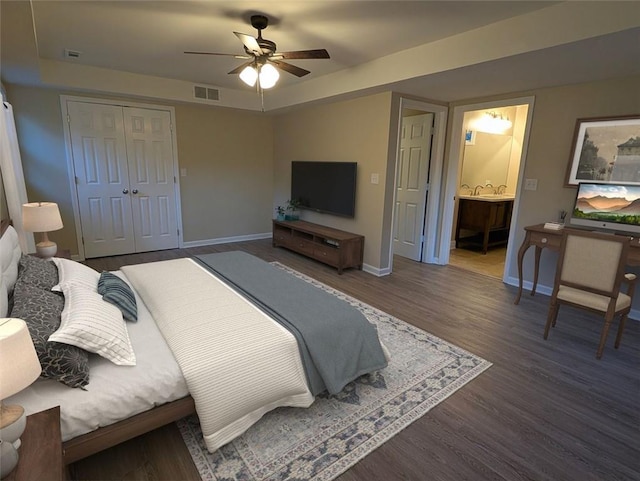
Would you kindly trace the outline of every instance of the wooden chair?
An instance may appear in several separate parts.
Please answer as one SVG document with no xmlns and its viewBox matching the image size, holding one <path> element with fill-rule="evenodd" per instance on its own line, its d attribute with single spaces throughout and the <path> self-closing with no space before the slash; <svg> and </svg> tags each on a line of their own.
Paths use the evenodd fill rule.
<svg viewBox="0 0 640 481">
<path fill-rule="evenodd" d="M 597 360 L 601 358 L 610 327 L 615 316 L 621 316 L 614 348 L 619 347 L 626 320 L 631 308 L 636 276 L 624 273 L 625 264 L 630 246 L 630 237 L 567 229 L 563 234 L 551 301 L 543 338 L 547 339 L 550 327 L 555 325 L 560 304 L 565 304 L 605 315 L 605 321 L 596 355 Z M 620 291 L 622 282 L 629 284 L 626 293 Z"/>
</svg>

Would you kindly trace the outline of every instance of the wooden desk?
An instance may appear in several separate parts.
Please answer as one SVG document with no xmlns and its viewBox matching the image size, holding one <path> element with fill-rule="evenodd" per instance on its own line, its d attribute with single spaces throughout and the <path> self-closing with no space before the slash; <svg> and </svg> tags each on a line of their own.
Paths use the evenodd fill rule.
<svg viewBox="0 0 640 481">
<path fill-rule="evenodd" d="M 522 295 L 523 285 L 523 259 L 526 252 L 531 245 L 535 246 L 535 253 L 534 276 L 531 297 L 535 294 L 538 280 L 540 256 L 543 249 L 547 248 L 553 251 L 559 251 L 561 242 L 562 234 L 564 230 L 580 230 L 578 229 L 565 227 L 564 229 L 558 230 L 544 229 L 544 223 L 525 227 L 526 234 L 523 242 L 518 252 L 518 273 L 519 289 L 514 304 L 518 304 Z M 636 266 L 640 266 L 640 238 L 632 237 L 631 247 L 627 261 L 627 265 Z"/>
</svg>

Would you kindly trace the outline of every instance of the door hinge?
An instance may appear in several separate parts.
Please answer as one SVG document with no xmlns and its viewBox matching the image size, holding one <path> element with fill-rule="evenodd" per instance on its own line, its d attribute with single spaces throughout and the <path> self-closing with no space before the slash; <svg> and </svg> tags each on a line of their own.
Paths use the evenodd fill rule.
<svg viewBox="0 0 640 481">
<path fill-rule="evenodd" d="M 180 231 L 181 230 L 177 229 L 177 235 L 180 236 Z"/>
<path fill-rule="evenodd" d="M 174 183 L 174 184 L 177 183 L 176 176 L 173 177 Z"/>
<path fill-rule="evenodd" d="M 70 116 L 71 115 L 67 114 L 67 123 L 70 124 Z"/>
<path fill-rule="evenodd" d="M 78 176 L 75 176 L 75 183 L 78 184 L 79 184 L 79 180 Z"/>
<path fill-rule="evenodd" d="M 81 241 L 83 245 L 85 244 L 84 237 L 81 237 Z"/>
</svg>

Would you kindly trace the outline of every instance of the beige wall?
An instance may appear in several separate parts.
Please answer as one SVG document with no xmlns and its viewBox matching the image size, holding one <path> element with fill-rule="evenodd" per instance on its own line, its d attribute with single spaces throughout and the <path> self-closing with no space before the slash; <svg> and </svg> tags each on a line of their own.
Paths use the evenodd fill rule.
<svg viewBox="0 0 640 481">
<path fill-rule="evenodd" d="M 187 177 L 180 178 L 185 241 L 197 241 L 269 232 L 274 206 L 285 203 L 290 193 L 290 161 L 295 160 L 341 160 L 358 162 L 356 218 L 350 219 L 303 211 L 304 219 L 365 235 L 365 263 L 376 268 L 384 268 L 380 261 L 389 249 L 388 238 L 390 224 L 391 200 L 396 145 L 398 96 L 389 92 L 331 104 L 311 106 L 272 117 L 237 110 L 175 104 L 180 167 L 187 169 Z M 524 177 L 538 179 L 538 191 L 522 191 L 516 222 L 516 246 L 523 242 L 524 226 L 557 219 L 559 209 L 571 209 L 576 189 L 564 186 L 565 171 L 570 154 L 576 118 L 640 113 L 639 76 L 597 82 L 516 93 L 455 103 L 460 105 L 532 95 L 535 99 Z M 58 91 L 8 85 L 9 99 L 13 104 L 30 200 L 52 200 L 60 203 L 65 229 L 50 236 L 61 245 L 75 248 L 59 97 Z M 542 256 L 540 283 L 552 285 L 556 257 L 551 252 Z M 532 250 L 525 260 L 525 279 L 532 279 Z M 517 276 L 515 248 L 512 253 L 510 276 Z M 381 181 L 376 185 L 370 183 L 371 173 L 378 173 Z"/>
<path fill-rule="evenodd" d="M 516 220 L 516 247 L 524 240 L 524 226 L 557 220 L 560 209 L 568 210 L 572 209 L 576 188 L 564 186 L 565 174 L 571 151 L 575 124 L 577 118 L 601 117 L 640 113 L 640 96 L 638 92 L 639 76 L 625 78 L 543 89 L 463 102 L 457 102 L 453 105 L 461 105 L 533 95 L 535 100 L 524 174 L 524 178 L 538 179 L 537 191 L 525 191 L 520 185 L 521 195 Z M 546 251 L 542 256 L 539 281 L 541 285 L 552 286 L 557 255 Z M 524 260 L 524 280 L 533 280 L 533 249 L 529 249 Z M 509 276 L 517 277 L 517 249 L 513 249 Z"/>
<path fill-rule="evenodd" d="M 59 93 L 52 90 L 24 87 L 5 83 L 8 99 L 14 110 L 14 115 L 28 198 L 29 202 L 47 201 L 56 202 L 59 206 L 63 223 L 65 227 L 61 230 L 49 233 L 49 237 L 61 247 L 70 249 L 72 254 L 78 252 L 73 219 L 73 211 L 66 162 L 63 127 L 60 106 Z"/>
<path fill-rule="evenodd" d="M 302 210 L 302 219 L 360 234 L 365 236 L 364 263 L 379 269 L 381 260 L 385 185 L 386 181 L 392 94 L 388 92 L 357 99 L 310 107 L 280 115 L 275 120 L 274 187 L 274 206 L 284 204 L 290 194 L 291 160 L 312 161 L 353 161 L 358 163 L 356 194 L 356 215 L 351 219 Z M 370 178 L 372 173 L 379 174 L 379 184 L 371 184 Z"/>
<path fill-rule="evenodd" d="M 179 167 L 187 169 L 187 177 L 180 177 L 184 241 L 201 241 L 270 232 L 270 224 L 273 184 L 273 144 L 272 119 L 260 113 L 187 104 L 161 103 L 175 107 Z M 63 230 L 51 233 L 50 237 L 60 245 L 70 249 L 73 254 L 78 252 L 75 233 L 71 195 L 67 174 L 67 165 L 60 105 L 60 94 L 80 95 L 76 92 L 52 90 L 7 84 L 8 97 L 13 106 L 29 201 L 53 201 L 59 204 L 65 226 Z M 133 103 L 140 100 L 128 99 Z"/>
<path fill-rule="evenodd" d="M 272 119 L 262 114 L 244 111 L 180 104 L 176 108 L 179 167 L 187 169 L 187 176 L 180 178 L 184 235 L 185 241 L 198 241 L 271 232 L 273 188 L 273 134 Z"/>
</svg>

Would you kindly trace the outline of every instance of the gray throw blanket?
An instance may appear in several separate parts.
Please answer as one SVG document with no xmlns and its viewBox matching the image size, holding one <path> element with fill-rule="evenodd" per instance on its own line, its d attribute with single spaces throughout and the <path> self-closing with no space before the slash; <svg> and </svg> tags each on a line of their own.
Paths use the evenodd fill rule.
<svg viewBox="0 0 640 481">
<path fill-rule="evenodd" d="M 340 392 L 346 384 L 364 374 L 384 368 L 387 363 L 375 328 L 360 311 L 346 302 L 252 255 L 238 251 L 196 256 L 196 260 L 224 280 L 285 327 L 296 337 L 307 376 L 309 387 L 314 396 L 326 390 L 333 395 Z"/>
</svg>

